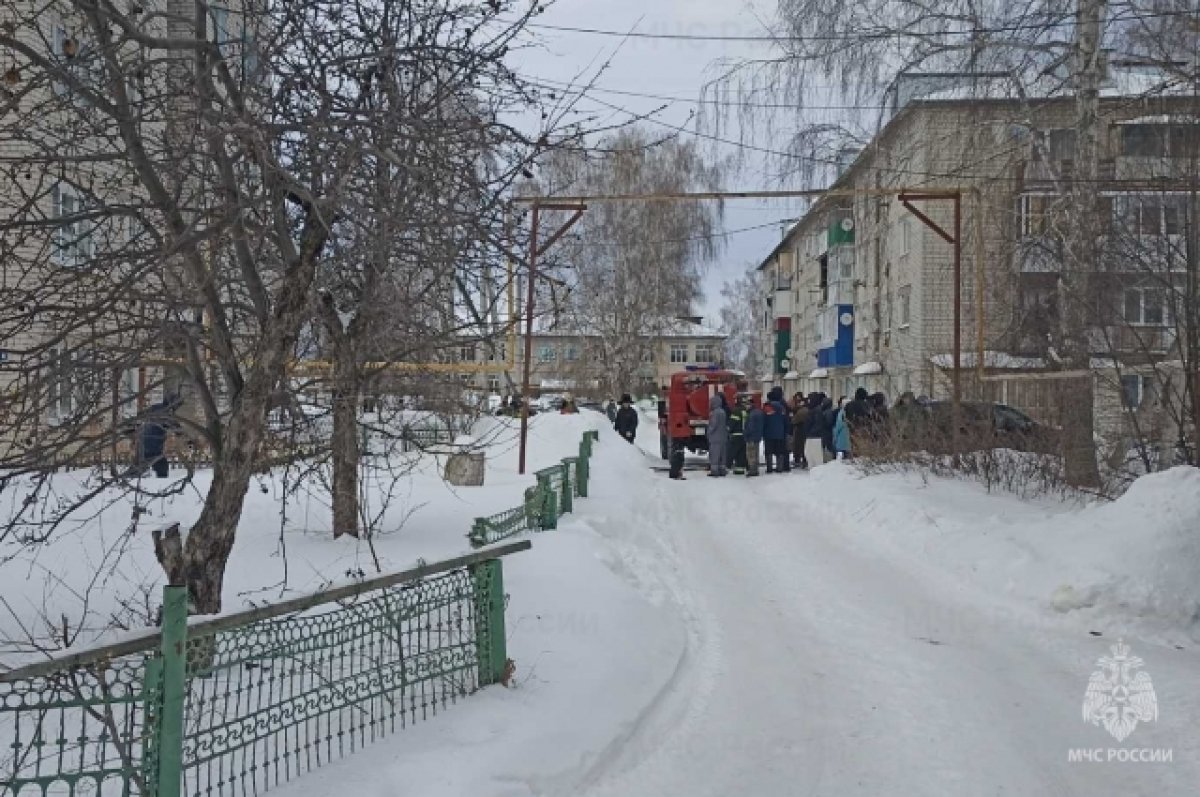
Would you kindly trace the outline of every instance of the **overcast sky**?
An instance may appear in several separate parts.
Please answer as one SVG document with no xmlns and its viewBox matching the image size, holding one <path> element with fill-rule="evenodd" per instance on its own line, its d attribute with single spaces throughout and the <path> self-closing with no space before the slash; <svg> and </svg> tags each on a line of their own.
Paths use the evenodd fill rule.
<svg viewBox="0 0 1200 797">
<path fill-rule="evenodd" d="M 604 118 L 614 122 L 661 107 L 665 101 L 619 93 L 626 92 L 688 98 L 671 104 L 655 118 L 666 124 L 696 129 L 689 119 L 706 79 L 712 78 L 714 61 L 768 55 L 767 45 L 761 43 L 618 38 L 538 28 L 535 32 L 541 43 L 517 55 L 516 67 L 525 75 L 556 85 L 581 73 L 591 75 L 603 64 L 609 63 L 589 99 L 582 99 L 578 107 L 604 113 Z M 541 25 L 695 36 L 763 36 L 774 12 L 774 0 L 557 0 L 536 21 Z M 719 291 L 722 283 L 737 276 L 748 264 L 760 262 L 781 237 L 782 220 L 798 215 L 797 204 L 783 201 L 738 201 L 726 205 L 725 228 L 729 234 L 723 256 L 709 267 L 705 283 L 705 306 L 697 309 L 713 322 L 720 305 Z M 781 188 L 764 173 L 763 164 L 753 163 L 725 180 L 727 189 Z M 647 127 L 669 132 L 669 128 L 647 121 Z M 767 227 L 741 232 L 737 230 L 763 225 Z M 734 148 L 717 144 L 727 154 Z"/>
</svg>

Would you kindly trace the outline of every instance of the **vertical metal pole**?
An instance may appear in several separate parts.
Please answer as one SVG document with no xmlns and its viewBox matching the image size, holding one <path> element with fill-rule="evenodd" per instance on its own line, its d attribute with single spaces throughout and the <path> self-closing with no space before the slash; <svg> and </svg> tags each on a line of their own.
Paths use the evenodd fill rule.
<svg viewBox="0 0 1200 797">
<path fill-rule="evenodd" d="M 953 199 L 954 227 L 954 244 L 953 267 L 954 276 L 953 317 L 954 328 L 953 333 L 953 400 L 952 404 L 954 431 L 954 455 L 960 454 L 959 436 L 962 419 L 961 356 L 961 326 L 962 304 L 961 268 L 962 238 L 961 212 L 962 198 L 961 192 L 955 192 Z"/>
<path fill-rule="evenodd" d="M 985 375 L 984 364 L 985 330 L 986 317 L 985 312 L 985 279 L 983 263 L 984 259 L 984 229 L 983 222 L 985 205 L 981 189 L 975 188 L 975 265 L 976 285 L 975 292 L 976 314 L 976 372 L 981 384 Z"/>
<path fill-rule="evenodd" d="M 156 797 L 179 797 L 181 792 L 184 709 L 186 680 L 187 587 L 166 585 L 163 592 L 163 618 L 161 638 L 162 674 L 161 704 L 159 713 L 158 780 Z"/>
<path fill-rule="evenodd" d="M 507 662 L 506 637 L 504 609 L 504 589 L 501 559 L 492 559 L 471 566 L 474 588 L 476 643 L 479 672 L 479 681 L 481 686 L 492 684 L 502 680 Z"/>
<path fill-rule="evenodd" d="M 522 409 L 520 431 L 518 473 L 522 475 L 526 473 L 526 463 L 531 375 L 532 347 L 537 249 L 540 205 L 536 202 L 532 204 L 532 212 L 529 255 L 525 338 L 521 404 Z"/>
<path fill-rule="evenodd" d="M 571 474 L 572 469 L 569 459 L 564 459 L 560 466 L 562 470 L 562 483 L 561 506 L 563 514 L 573 512 L 573 491 L 574 489 Z"/>
<path fill-rule="evenodd" d="M 591 439 L 589 435 L 585 434 L 582 439 L 579 446 L 580 450 L 577 469 L 578 493 L 581 498 L 588 498 L 588 485 L 590 466 L 590 447 Z"/>
</svg>

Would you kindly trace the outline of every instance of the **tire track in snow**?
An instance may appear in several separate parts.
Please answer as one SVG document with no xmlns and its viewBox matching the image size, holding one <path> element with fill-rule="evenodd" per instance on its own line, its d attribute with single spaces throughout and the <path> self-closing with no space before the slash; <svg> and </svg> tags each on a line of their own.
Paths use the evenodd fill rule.
<svg viewBox="0 0 1200 797">
<path fill-rule="evenodd" d="M 704 595 L 687 585 L 673 533 L 681 519 L 672 515 L 667 490 L 674 486 L 663 478 L 654 480 L 642 498 L 651 509 L 642 528 L 632 530 L 639 538 L 639 543 L 620 542 L 624 560 L 634 559 L 636 571 L 660 584 L 685 625 L 685 646 L 675 670 L 650 704 L 633 720 L 629 727 L 600 753 L 577 782 L 573 792 L 594 797 L 626 797 L 633 794 L 661 794 L 671 768 L 663 765 L 683 748 L 688 740 L 704 730 L 702 722 L 722 671 L 722 635 Z M 655 549 L 644 563 L 638 553 L 652 543 Z M 651 533 L 670 530 L 669 536 Z"/>
</svg>

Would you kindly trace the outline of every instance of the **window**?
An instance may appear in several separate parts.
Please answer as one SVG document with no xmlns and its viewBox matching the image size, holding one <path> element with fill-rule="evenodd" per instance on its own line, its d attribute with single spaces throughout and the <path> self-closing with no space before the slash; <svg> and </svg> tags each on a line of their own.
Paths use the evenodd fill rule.
<svg viewBox="0 0 1200 797">
<path fill-rule="evenodd" d="M 565 349 L 565 360 L 569 362 L 576 362 L 579 358 L 579 350 L 577 346 L 573 345 L 567 345 Z"/>
<path fill-rule="evenodd" d="M 84 210 L 84 202 L 76 190 L 68 184 L 59 182 L 54 185 L 51 192 L 52 206 L 52 218 L 62 221 L 55 227 L 52 237 L 53 251 L 52 255 L 55 262 L 61 265 L 73 266 L 84 262 L 93 255 L 93 245 L 91 231 L 87 224 L 78 218 Z"/>
<path fill-rule="evenodd" d="M 905 218 L 899 223 L 900 254 L 904 255 L 910 252 L 911 241 L 910 222 L 909 218 Z"/>
<path fill-rule="evenodd" d="M 244 25 L 241 38 L 242 54 L 242 73 L 245 80 L 256 81 L 260 78 L 258 45 L 247 26 Z"/>
<path fill-rule="evenodd" d="M 231 24 L 229 9 L 216 6 L 210 6 L 210 13 L 212 25 L 212 39 L 217 45 L 223 56 L 228 56 L 230 52 L 230 45 L 234 40 Z"/>
<path fill-rule="evenodd" d="M 695 354 L 695 360 L 700 363 L 716 363 L 715 351 L 712 344 L 697 344 Z"/>
<path fill-rule="evenodd" d="M 506 361 L 507 357 L 506 343 L 497 343 L 492 348 L 489 354 L 489 361 L 494 362 L 501 362 Z"/>
<path fill-rule="evenodd" d="M 687 344 L 671 344 L 670 349 L 670 363 L 684 363 L 688 362 L 688 348 Z"/>
<path fill-rule="evenodd" d="M 1051 210 L 1057 198 L 1052 195 L 1038 194 L 1029 194 L 1021 197 L 1020 205 L 1021 232 L 1023 237 L 1039 237 L 1047 235 L 1053 231 Z"/>
<path fill-rule="evenodd" d="M 554 345 L 542 345 L 538 347 L 537 354 L 538 361 L 542 363 L 547 363 L 554 362 L 557 358 L 557 351 Z"/>
<path fill-rule="evenodd" d="M 57 419 L 65 418 L 71 414 L 72 406 L 72 389 L 70 380 L 69 355 L 54 348 L 49 354 L 48 409 L 51 416 Z"/>
<path fill-rule="evenodd" d="M 1166 155 L 1166 127 L 1158 125 L 1134 124 L 1122 126 L 1122 155 L 1132 157 L 1162 157 Z"/>
<path fill-rule="evenodd" d="M 488 374 L 487 380 L 488 390 L 492 392 L 497 392 L 500 387 L 500 378 L 498 374 Z"/>
<path fill-rule="evenodd" d="M 1171 126 L 1169 136 L 1170 156 L 1176 158 L 1193 158 L 1200 155 L 1200 125 L 1194 124 L 1180 124 Z"/>
<path fill-rule="evenodd" d="M 475 361 L 476 356 L 474 344 L 464 344 L 460 346 L 459 355 L 460 362 L 470 363 Z"/>
<path fill-rule="evenodd" d="M 1138 325 L 1161 326 L 1166 323 L 1166 298 L 1164 292 L 1157 288 L 1131 288 L 1124 291 L 1124 307 L 1123 316 L 1126 323 Z"/>
<path fill-rule="evenodd" d="M 1140 407 L 1143 399 L 1143 378 L 1138 375 L 1122 375 L 1120 379 L 1122 402 L 1123 406 L 1129 410 L 1135 410 Z"/>
<path fill-rule="evenodd" d="M 911 286 L 906 286 L 899 289 L 898 293 L 899 313 L 899 328 L 903 329 L 908 327 L 911 322 Z"/>
<path fill-rule="evenodd" d="M 1076 143 L 1076 130 L 1071 128 L 1053 129 L 1038 133 L 1039 141 L 1035 144 L 1033 152 L 1034 160 L 1040 160 L 1045 156 L 1051 161 L 1073 161 L 1075 157 Z"/>
</svg>

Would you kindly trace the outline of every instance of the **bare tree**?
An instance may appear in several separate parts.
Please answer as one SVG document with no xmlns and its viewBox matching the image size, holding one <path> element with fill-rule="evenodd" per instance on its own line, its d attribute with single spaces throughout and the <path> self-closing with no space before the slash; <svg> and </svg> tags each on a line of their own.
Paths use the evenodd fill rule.
<svg viewBox="0 0 1200 797">
<path fill-rule="evenodd" d="M 397 0 L 250 4 L 233 11 L 202 2 L 120 5 L 103 0 L 69 0 L 50 12 L 33 3 L 6 6 L 0 25 L 0 49 L 6 60 L 0 108 L 0 139 L 6 142 L 0 169 L 0 246 L 5 262 L 0 331 L 8 355 L 4 406 L 8 431 L 0 457 L 4 484 L 29 496 L 7 527 L 28 536 L 47 535 L 114 483 L 144 492 L 146 483 L 108 474 L 63 500 L 49 502 L 51 468 L 117 449 L 127 423 L 135 425 L 164 410 L 146 405 L 166 392 L 185 400 L 173 421 L 213 462 L 202 512 L 186 535 L 156 539 L 156 551 L 170 581 L 188 585 L 196 611 L 220 610 L 223 578 L 251 474 L 272 454 L 267 417 L 314 314 L 314 286 L 332 258 L 330 241 L 395 154 L 380 148 L 380 128 L 406 109 L 377 105 L 380 65 L 436 76 L 451 96 L 514 85 L 502 58 L 525 17 L 517 10 L 515 23 L 498 22 L 495 8 L 448 0 Z M 425 140 L 448 135 L 456 120 L 435 116 L 418 125 Z M 480 119 L 482 130 L 508 131 L 499 117 Z M 397 31 L 426 29 L 438 34 L 404 39 Z"/>
<path fill-rule="evenodd" d="M 757 377 L 762 371 L 762 365 L 759 361 L 760 351 L 759 335 L 762 323 L 763 293 L 761 276 L 756 266 L 751 266 L 736 280 L 726 282 L 721 289 L 722 304 L 720 314 L 722 331 L 727 335 L 725 346 L 726 361 L 731 365 Z"/>
<path fill-rule="evenodd" d="M 558 248 L 547 274 L 554 280 L 543 287 L 558 310 L 558 327 L 589 336 L 606 393 L 615 394 L 630 390 L 641 365 L 652 358 L 663 337 L 699 298 L 703 265 L 720 251 L 719 224 L 723 210 L 718 202 L 645 201 L 592 204 L 576 228 Z M 630 127 L 600 141 L 593 157 L 578 149 L 563 149 L 547 159 L 542 172 L 547 194 L 653 194 L 694 190 L 716 190 L 719 184 L 719 168 L 705 161 L 695 144 L 674 140 L 656 141 L 641 127 Z"/>
</svg>

